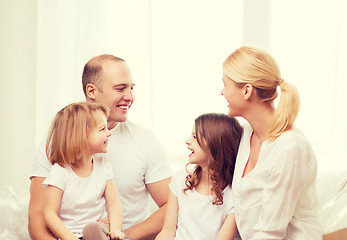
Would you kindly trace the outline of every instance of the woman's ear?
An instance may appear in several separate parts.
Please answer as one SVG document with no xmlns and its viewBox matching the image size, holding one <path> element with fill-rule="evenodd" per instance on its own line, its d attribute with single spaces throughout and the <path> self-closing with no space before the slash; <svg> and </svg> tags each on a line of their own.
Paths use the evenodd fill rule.
<svg viewBox="0 0 347 240">
<path fill-rule="evenodd" d="M 250 84 L 245 84 L 243 88 L 243 95 L 245 100 L 249 100 L 253 94 L 254 89 L 252 85 Z"/>
<path fill-rule="evenodd" d="M 97 99 L 96 98 L 96 93 L 97 89 L 95 85 L 90 83 L 91 84 L 87 84 L 86 89 L 86 94 L 87 98 L 89 98 L 93 100 Z"/>
</svg>

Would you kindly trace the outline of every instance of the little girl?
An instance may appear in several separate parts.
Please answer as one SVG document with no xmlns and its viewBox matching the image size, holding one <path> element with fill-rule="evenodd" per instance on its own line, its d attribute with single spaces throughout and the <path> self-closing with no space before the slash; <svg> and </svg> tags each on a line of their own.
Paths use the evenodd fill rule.
<svg viewBox="0 0 347 240">
<path fill-rule="evenodd" d="M 186 169 L 187 173 L 184 171 L 177 172 L 172 178 L 170 185 L 170 191 L 163 228 L 155 240 L 169 239 L 184 240 L 188 239 L 193 240 L 230 239 L 234 239 L 237 230 L 233 210 L 232 192 L 231 186 L 234 168 L 238 147 L 242 133 L 242 129 L 237 120 L 226 115 L 222 114 L 203 114 L 197 118 L 191 136 L 186 142 L 188 148 L 191 152 Z M 190 163 L 195 165 L 192 171 L 187 170 Z"/>
<path fill-rule="evenodd" d="M 61 239 L 124 239 L 124 234 L 121 230 L 123 217 L 121 204 L 116 187 L 114 183 L 112 169 L 108 160 L 101 156 L 94 156 L 94 154 L 107 152 L 108 139 L 111 134 L 107 127 L 107 118 L 110 111 L 105 105 L 87 102 L 70 104 L 58 112 L 51 126 L 46 143 L 46 150 L 48 158 L 53 165 L 50 173 L 43 184 L 47 189 L 44 208 L 44 217 L 49 228 L 55 236 Z M 103 223 L 97 221 L 101 218 L 106 217 L 106 203 L 109 215 L 110 227 Z"/>
</svg>

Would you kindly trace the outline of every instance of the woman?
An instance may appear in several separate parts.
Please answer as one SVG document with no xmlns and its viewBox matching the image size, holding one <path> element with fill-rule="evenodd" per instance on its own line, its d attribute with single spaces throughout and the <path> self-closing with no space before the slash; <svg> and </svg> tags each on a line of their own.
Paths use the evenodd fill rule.
<svg viewBox="0 0 347 240">
<path fill-rule="evenodd" d="M 237 158 L 233 182 L 234 203 L 236 223 L 242 239 L 322 239 L 322 229 L 316 216 L 318 203 L 315 188 L 317 165 L 315 157 L 310 145 L 301 132 L 293 126 L 299 109 L 299 96 L 294 86 L 281 78 L 279 69 L 275 61 L 266 51 L 257 48 L 244 46 L 234 51 L 225 61 L 223 65 L 223 79 L 224 87 L 221 93 L 226 99 L 229 104 L 229 116 L 240 116 L 247 120 L 249 124 L 245 124 Z M 281 93 L 277 109 L 273 103 L 278 95 L 277 91 L 278 87 Z"/>
</svg>

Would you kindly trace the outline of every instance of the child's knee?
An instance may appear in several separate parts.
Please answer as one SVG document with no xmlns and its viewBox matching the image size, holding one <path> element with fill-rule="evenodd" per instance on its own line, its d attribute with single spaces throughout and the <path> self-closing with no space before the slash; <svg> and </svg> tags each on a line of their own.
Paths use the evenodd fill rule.
<svg viewBox="0 0 347 240">
<path fill-rule="evenodd" d="M 93 222 L 89 223 L 84 227 L 82 232 L 84 240 L 104 239 L 106 239 L 107 231 L 100 223 L 96 222 Z"/>
</svg>

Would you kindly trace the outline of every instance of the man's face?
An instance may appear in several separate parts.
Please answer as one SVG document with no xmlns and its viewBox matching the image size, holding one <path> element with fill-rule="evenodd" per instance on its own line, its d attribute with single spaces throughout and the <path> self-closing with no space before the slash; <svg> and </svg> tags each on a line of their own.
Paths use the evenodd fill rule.
<svg viewBox="0 0 347 240">
<path fill-rule="evenodd" d="M 95 97 L 95 101 L 106 105 L 110 108 L 110 112 L 108 120 L 108 126 L 111 130 L 118 122 L 126 121 L 128 111 L 134 100 L 133 90 L 134 84 L 130 71 L 126 63 L 121 61 L 118 62 L 114 61 L 107 61 L 103 63 L 103 72 L 99 81 L 98 86 L 99 88 L 96 92 Z"/>
</svg>

